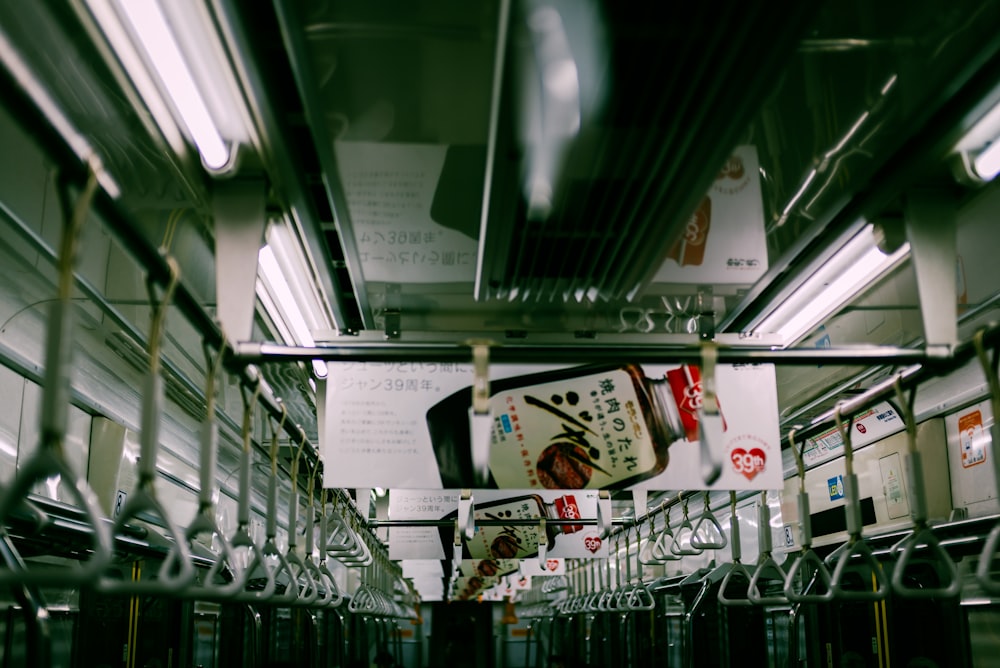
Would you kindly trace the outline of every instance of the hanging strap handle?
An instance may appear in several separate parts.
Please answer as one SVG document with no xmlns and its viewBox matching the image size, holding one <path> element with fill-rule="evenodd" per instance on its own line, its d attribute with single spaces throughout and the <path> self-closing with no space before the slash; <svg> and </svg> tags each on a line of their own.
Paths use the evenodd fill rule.
<svg viewBox="0 0 1000 668">
<path fill-rule="evenodd" d="M 845 544 L 829 555 L 828 559 L 836 559 L 831 579 L 830 586 L 834 598 L 840 600 L 873 601 L 882 600 L 888 596 L 890 590 L 888 581 L 881 565 L 862 536 L 862 524 L 858 494 L 858 480 L 853 468 L 853 452 L 851 444 L 851 431 L 853 424 L 853 416 L 845 425 L 842 418 L 841 405 L 837 404 L 834 413 L 835 423 L 844 445 L 845 453 L 845 473 L 844 477 L 846 522 L 849 538 Z M 843 580 L 850 564 L 853 560 L 858 560 L 869 567 L 874 579 L 874 589 L 852 590 L 843 588 Z"/>
<path fill-rule="evenodd" d="M 6 527 L 11 514 L 27 504 L 33 516 L 47 520 L 47 516 L 27 500 L 37 482 L 58 477 L 74 503 L 82 512 L 82 521 L 91 528 L 89 558 L 68 568 L 28 567 L 17 569 L 0 568 L 0 584 L 64 587 L 72 588 L 90 585 L 102 574 L 112 558 L 112 535 L 102 513 L 97 497 L 84 477 L 78 476 L 66 459 L 64 452 L 71 384 L 73 339 L 73 271 L 76 261 L 80 234 L 98 184 L 99 163 L 95 157 L 91 161 L 88 179 L 71 212 L 64 216 L 58 259 L 58 278 L 57 299 L 51 303 L 46 332 L 44 380 L 40 414 L 39 445 L 29 459 L 20 466 L 12 482 L 4 489 L 0 489 L 0 528 Z M 13 563 L 24 563 L 10 541 L 7 546 L 14 556 Z"/>
<path fill-rule="evenodd" d="M 903 415 L 907 438 L 907 452 L 905 462 L 905 469 L 913 526 L 913 531 L 893 548 L 893 553 L 897 555 L 897 562 L 891 577 L 892 588 L 899 597 L 912 599 L 949 598 L 957 596 L 962 588 L 957 567 L 927 523 L 928 516 L 925 499 L 923 470 L 920 453 L 917 448 L 917 427 L 913 408 L 915 400 L 915 387 L 907 398 L 902 387 L 901 376 L 897 375 L 894 382 L 895 393 Z M 943 578 L 938 587 L 913 587 L 908 585 L 905 575 L 910 560 L 919 553 L 935 567 L 935 571 Z"/>
<path fill-rule="evenodd" d="M 166 261 L 170 271 L 170 277 L 160 300 L 156 300 L 154 285 L 151 278 L 147 281 L 153 312 L 148 348 L 149 361 L 141 415 L 140 452 L 137 486 L 128 497 L 122 510 L 115 518 L 112 530 L 114 537 L 125 533 L 127 523 L 142 516 L 158 516 L 171 542 L 171 546 L 157 573 L 157 577 L 144 580 L 126 580 L 103 578 L 98 581 L 99 588 L 107 594 L 138 595 L 184 595 L 195 581 L 196 574 L 188 542 L 184 533 L 175 523 L 159 499 L 155 487 L 157 454 L 159 446 L 159 429 L 162 418 L 163 388 L 160 353 L 165 329 L 167 311 L 180 276 L 179 266 L 173 257 L 167 256 Z"/>
<path fill-rule="evenodd" d="M 773 548 L 770 521 L 770 511 L 767 499 L 767 494 L 765 490 L 761 495 L 758 511 L 758 538 L 760 549 L 760 555 L 757 566 L 752 574 L 748 590 L 748 597 L 755 605 L 782 605 L 789 601 L 782 595 L 764 596 L 760 594 L 760 585 L 763 580 L 776 580 L 784 584 L 786 575 L 781 566 L 773 559 L 772 552 Z"/>
<path fill-rule="evenodd" d="M 223 347 L 214 358 L 206 342 L 204 348 L 206 363 L 205 392 L 206 402 L 206 415 L 201 431 L 199 508 L 195 516 L 185 531 L 185 538 L 191 546 L 199 535 L 213 536 L 213 542 L 219 546 L 219 553 L 204 578 L 203 585 L 197 588 L 195 597 L 200 600 L 225 599 L 235 595 L 243 589 L 245 574 L 236 561 L 234 549 L 218 524 L 214 496 L 217 463 L 218 433 L 216 414 L 216 381 L 225 351 Z M 229 582 L 217 583 L 225 571 L 231 574 Z M 228 340 L 223 336 L 222 341 Z"/>
<path fill-rule="evenodd" d="M 795 442 L 796 429 L 791 429 L 788 436 L 789 445 L 795 457 L 798 471 L 799 483 L 798 502 L 801 551 L 791 564 L 785 578 L 784 593 L 788 600 L 794 603 L 819 603 L 831 601 L 834 593 L 830 587 L 831 577 L 829 570 L 812 548 L 811 518 L 809 500 L 805 485 L 805 467 L 801 448 L 797 448 Z M 823 583 L 823 593 L 809 593 L 816 582 Z M 801 578 L 806 584 L 800 590 L 796 590 L 795 584 Z"/>
<path fill-rule="evenodd" d="M 691 538 L 691 546 L 699 550 L 714 549 L 722 549 L 727 546 L 728 540 L 722 527 L 710 508 L 710 495 L 707 489 L 704 493 L 704 506 L 702 514 L 694 526 Z"/>
<path fill-rule="evenodd" d="M 691 544 L 691 540 L 693 535 L 693 527 L 688 515 L 688 499 L 679 494 L 677 498 L 681 499 L 682 509 L 682 520 L 680 524 L 674 540 L 670 547 L 670 552 L 676 556 L 688 556 L 701 554 L 702 550 L 698 549 Z"/>
<path fill-rule="evenodd" d="M 752 575 L 741 561 L 742 556 L 741 547 L 740 525 L 736 507 L 736 491 L 730 491 L 730 506 L 731 512 L 730 533 L 731 563 L 729 569 L 723 578 L 718 591 L 717 599 L 722 605 L 729 606 L 744 607 L 752 605 L 749 596 L 749 585 Z M 747 584 L 747 589 L 743 591 L 744 596 L 736 597 L 731 597 L 727 594 L 734 577 L 744 580 Z"/>
<path fill-rule="evenodd" d="M 1000 487 L 1000 457 L 995 456 L 1000 449 L 1000 379 L 997 372 L 997 350 L 994 349 L 992 358 L 987 354 L 984 344 L 985 329 L 981 329 L 974 334 L 973 343 L 989 388 L 990 400 L 993 416 L 993 423 L 991 429 L 991 439 L 994 456 L 992 458 L 996 482 Z M 976 573 L 976 579 L 982 589 L 991 595 L 1000 596 L 1000 580 L 993 577 L 992 567 L 1000 546 L 1000 522 L 998 522 L 988 535 L 979 558 Z"/>
</svg>

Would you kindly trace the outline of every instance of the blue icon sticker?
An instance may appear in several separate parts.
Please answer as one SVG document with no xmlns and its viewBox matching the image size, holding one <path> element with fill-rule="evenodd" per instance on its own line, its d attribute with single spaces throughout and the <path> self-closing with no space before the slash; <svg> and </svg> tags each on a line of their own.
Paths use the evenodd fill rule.
<svg viewBox="0 0 1000 668">
<path fill-rule="evenodd" d="M 512 425 L 509 416 L 506 414 L 502 414 L 500 417 L 502 426 L 504 433 L 508 434 L 512 432 Z"/>
<path fill-rule="evenodd" d="M 828 485 L 829 497 L 831 501 L 844 498 L 844 484 L 842 474 L 828 480 Z"/>
</svg>

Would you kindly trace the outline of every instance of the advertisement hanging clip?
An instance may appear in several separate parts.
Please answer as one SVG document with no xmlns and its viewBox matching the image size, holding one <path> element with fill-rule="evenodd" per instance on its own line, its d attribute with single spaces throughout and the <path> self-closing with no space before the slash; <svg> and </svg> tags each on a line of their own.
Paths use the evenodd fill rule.
<svg viewBox="0 0 1000 668">
<path fill-rule="evenodd" d="M 702 384 L 701 405 L 698 410 L 699 440 L 702 476 L 705 484 L 711 486 L 721 475 L 721 464 L 714 454 L 715 449 L 721 451 L 723 443 L 724 424 L 716 393 L 715 370 L 718 353 L 717 344 L 712 341 L 705 341 L 701 347 L 701 370 Z"/>
<path fill-rule="evenodd" d="M 610 494 L 609 490 L 599 490 L 599 494 L 597 508 L 597 520 L 598 530 L 600 538 L 604 539 L 610 534 L 612 526 L 612 508 Z"/>
<path fill-rule="evenodd" d="M 489 372 L 489 349 L 491 342 L 478 340 L 469 342 L 473 355 L 474 379 L 472 390 L 472 404 L 470 408 L 470 431 L 471 455 L 475 485 L 482 487 L 487 486 L 489 475 L 490 446 L 492 437 L 493 421 L 489 399 L 490 395 Z"/>
<path fill-rule="evenodd" d="M 462 489 L 460 498 L 458 504 L 458 521 L 461 533 L 467 541 L 471 541 L 475 533 L 474 506 L 474 502 L 471 489 Z"/>
<path fill-rule="evenodd" d="M 546 518 L 543 517 L 539 519 L 539 523 L 537 537 L 537 544 L 538 562 L 540 567 L 543 571 L 547 571 L 546 561 L 548 542 L 546 527 Z"/>
</svg>

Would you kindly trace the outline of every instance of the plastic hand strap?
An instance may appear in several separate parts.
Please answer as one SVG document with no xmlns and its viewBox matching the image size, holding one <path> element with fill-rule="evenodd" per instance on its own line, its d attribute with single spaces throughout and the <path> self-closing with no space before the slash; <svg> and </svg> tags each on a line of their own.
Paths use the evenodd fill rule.
<svg viewBox="0 0 1000 668">
<path fill-rule="evenodd" d="M 700 550 L 725 548 L 728 544 L 727 538 L 719 522 L 710 509 L 710 501 L 708 491 L 704 496 L 704 511 L 694 526 L 692 535 L 690 540 L 692 548 Z"/>
<path fill-rule="evenodd" d="M 140 515 L 154 515 L 159 517 L 172 544 L 161 565 L 156 578 L 138 581 L 111 579 L 101 579 L 98 584 L 104 593 L 136 595 L 184 595 L 195 580 L 196 576 L 188 541 L 184 533 L 173 521 L 158 498 L 155 488 L 157 449 L 159 445 L 159 426 L 162 418 L 163 382 L 160 372 L 160 348 L 165 327 L 166 312 L 172 295 L 179 279 L 179 268 L 174 258 L 168 257 L 167 262 L 172 274 L 160 303 L 155 306 L 149 337 L 149 364 L 141 418 L 140 455 L 137 487 L 129 496 L 124 506 L 114 520 L 111 533 L 116 536 L 123 533 L 128 522 L 140 519 Z"/>
<path fill-rule="evenodd" d="M 994 596 L 1000 596 L 1000 581 L 992 577 L 992 567 L 994 558 L 1000 546 L 1000 522 L 989 533 L 979 558 L 976 573 L 977 582 L 984 591 Z"/>
<path fill-rule="evenodd" d="M 789 601 L 783 595 L 771 596 L 761 596 L 759 588 L 763 580 L 772 579 L 784 583 L 786 579 L 786 575 L 779 564 L 775 561 L 769 552 L 763 552 L 751 577 L 748 592 L 748 599 L 756 605 L 783 605 Z"/>
<path fill-rule="evenodd" d="M 358 533 L 357 527 L 353 526 L 353 519 L 351 529 L 357 550 L 349 552 L 342 552 L 337 555 L 336 559 L 345 565 L 366 567 L 372 564 L 373 557 L 365 540 Z"/>
<path fill-rule="evenodd" d="M 853 542 L 849 542 L 839 554 L 830 582 L 830 589 L 833 593 L 833 598 L 839 600 L 872 601 L 882 600 L 888 596 L 890 589 L 884 571 L 868 545 L 862 539 Z M 874 589 L 853 590 L 845 589 L 842 584 L 846 573 L 851 564 L 855 559 L 859 560 L 863 565 L 867 565 L 874 579 Z"/>
<path fill-rule="evenodd" d="M 238 564 L 235 550 L 218 525 L 213 497 L 218 439 L 215 403 L 215 382 L 225 351 L 220 351 L 213 362 L 206 346 L 206 416 L 201 429 L 199 510 L 185 531 L 185 537 L 190 547 L 199 535 L 213 536 L 219 547 L 219 553 L 204 579 L 204 585 L 198 588 L 196 597 L 202 600 L 216 597 L 227 598 L 235 595 L 243 589 L 245 574 Z M 229 583 L 215 584 L 223 575 L 223 570 L 231 574 Z"/>
<path fill-rule="evenodd" d="M 335 608 L 343 602 L 344 598 L 337 586 L 337 583 L 325 562 L 321 562 L 312 566 L 315 568 L 313 575 L 316 579 L 318 586 L 322 588 L 323 594 L 316 603 L 316 607 L 321 608 Z"/>
<path fill-rule="evenodd" d="M 793 561 L 786 575 L 783 591 L 786 598 L 793 603 L 819 603 L 831 601 L 833 597 L 833 591 L 831 587 L 831 575 L 825 564 L 811 548 L 805 548 Z M 805 582 L 822 583 L 824 590 L 820 593 L 809 593 L 808 584 L 797 591 L 795 585 L 800 578 Z"/>
<path fill-rule="evenodd" d="M 683 499 L 683 518 L 673 542 L 670 547 L 670 552 L 675 555 L 680 556 L 688 556 L 701 554 L 701 550 L 693 547 L 691 544 L 691 538 L 693 535 L 693 527 L 688 516 L 687 499 Z"/>
<path fill-rule="evenodd" d="M 655 607 L 655 601 L 646 586 L 639 584 L 635 584 L 630 590 L 627 598 L 625 608 L 630 611 L 652 611 Z"/>
<path fill-rule="evenodd" d="M 90 557 L 84 562 L 74 563 L 70 568 L 52 569 L 43 566 L 20 570 L 0 569 L 0 583 L 76 587 L 92 583 L 105 569 L 112 559 L 112 535 L 105 521 L 97 498 L 84 477 L 77 476 L 65 459 L 64 451 L 72 367 L 73 319 L 73 275 L 80 233 L 98 185 L 97 174 L 99 167 L 95 165 L 88 176 L 88 180 L 73 209 L 72 216 L 65 217 L 59 251 L 57 299 L 52 303 L 46 333 L 45 364 L 41 412 L 39 446 L 27 461 L 20 466 L 12 483 L 0 492 L 0 528 L 7 526 L 10 515 L 23 505 L 36 484 L 52 478 L 60 480 L 91 529 Z"/>
<path fill-rule="evenodd" d="M 731 511 L 730 530 L 730 541 L 731 559 L 733 563 L 740 563 L 742 556 L 742 550 L 740 528 L 740 524 L 736 506 L 736 495 L 735 491 L 730 491 L 730 507 Z"/>
<path fill-rule="evenodd" d="M 717 598 L 720 604 L 727 606 L 747 607 L 753 605 L 752 601 L 749 598 L 749 584 L 753 576 L 743 563 L 736 562 L 728 565 L 728 570 L 720 583 Z M 743 596 L 730 596 L 728 592 L 734 588 Z M 741 579 L 747 583 L 745 589 L 741 586 L 737 586 L 737 580 Z"/>
<path fill-rule="evenodd" d="M 997 357 L 998 351 L 994 349 L 992 359 L 987 353 L 984 346 L 984 340 L 985 330 L 978 330 L 973 337 L 974 348 L 988 384 L 990 392 L 990 404 L 994 416 L 1000 415 L 1000 377 L 997 370 Z M 1000 419 L 994 419 L 991 429 L 991 439 L 993 444 L 1000 443 Z M 995 479 L 1000 486 L 1000 458 L 994 457 L 993 464 Z"/>
<path fill-rule="evenodd" d="M 663 501 L 660 508 L 665 508 L 664 512 L 665 516 L 663 529 L 658 535 L 651 551 L 651 556 L 655 563 L 663 563 L 680 560 L 681 556 L 673 554 L 671 550 L 675 540 L 670 524 L 671 523 L 669 507 Z"/>
<path fill-rule="evenodd" d="M 961 589 L 961 581 L 956 565 L 930 529 L 926 527 L 915 531 L 903 541 L 899 550 L 896 564 L 891 579 L 893 591 L 902 598 L 917 599 L 940 598 L 949 598 L 957 596 Z M 941 587 L 913 587 L 906 584 L 906 571 L 911 559 L 919 553 L 927 554 L 941 579 Z"/>
<path fill-rule="evenodd" d="M 289 588 L 296 588 L 296 597 L 291 605 L 298 606 L 309 606 L 316 602 L 319 597 L 319 587 L 305 559 L 295 552 L 289 552 L 286 557 L 292 579 L 289 584 Z"/>
<path fill-rule="evenodd" d="M 290 605 L 298 599 L 299 593 L 296 576 L 284 552 L 280 550 L 274 538 L 268 538 L 265 542 L 262 549 L 264 561 L 260 562 L 253 561 L 248 569 L 250 577 L 253 577 L 256 568 L 261 568 L 269 571 L 275 583 L 275 592 L 267 601 L 277 605 Z M 263 597 L 255 596 L 255 592 L 248 592 L 236 599 L 241 601 L 254 600 L 259 600 Z M 276 593 L 284 583 L 283 593 Z"/>
<path fill-rule="evenodd" d="M 702 344 L 701 353 L 702 402 L 698 412 L 698 427 L 702 477 L 706 485 L 713 485 L 719 477 L 722 469 L 720 461 L 715 455 L 715 451 L 721 450 L 723 444 L 724 424 L 716 394 L 715 370 L 718 352 L 715 342 L 707 341 Z"/>
</svg>

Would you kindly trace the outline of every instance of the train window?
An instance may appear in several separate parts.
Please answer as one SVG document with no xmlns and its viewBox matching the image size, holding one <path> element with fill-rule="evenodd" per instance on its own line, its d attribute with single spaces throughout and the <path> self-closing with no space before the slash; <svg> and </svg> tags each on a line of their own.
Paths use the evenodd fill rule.
<svg viewBox="0 0 1000 668">
<path fill-rule="evenodd" d="M 218 640 L 219 618 L 217 614 L 195 612 L 193 623 L 193 636 L 192 640 L 194 665 L 203 668 L 215 668 L 218 664 Z"/>
<path fill-rule="evenodd" d="M 1000 667 L 1000 607 L 994 606 L 965 606 L 966 614 L 971 665 L 981 668 L 995 668 Z"/>
</svg>

